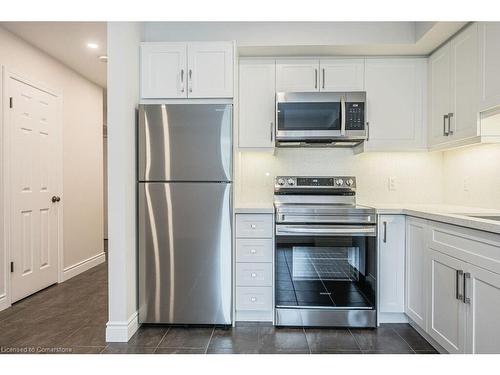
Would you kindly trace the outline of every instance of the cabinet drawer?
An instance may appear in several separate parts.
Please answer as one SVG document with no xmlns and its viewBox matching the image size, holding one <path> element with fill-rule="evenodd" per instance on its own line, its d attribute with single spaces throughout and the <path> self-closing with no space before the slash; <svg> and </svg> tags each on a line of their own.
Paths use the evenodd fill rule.
<svg viewBox="0 0 500 375">
<path fill-rule="evenodd" d="M 236 263 L 236 286 L 272 286 L 272 263 Z"/>
<path fill-rule="evenodd" d="M 273 243 L 272 239 L 236 239 L 236 262 L 256 262 L 258 263 L 263 262 L 272 262 L 272 257 Z"/>
<path fill-rule="evenodd" d="M 273 227 L 272 224 L 272 214 L 237 214 L 236 217 L 236 236 L 239 238 L 272 238 Z"/>
<path fill-rule="evenodd" d="M 236 310 L 272 310 L 272 287 L 236 287 Z"/>
</svg>

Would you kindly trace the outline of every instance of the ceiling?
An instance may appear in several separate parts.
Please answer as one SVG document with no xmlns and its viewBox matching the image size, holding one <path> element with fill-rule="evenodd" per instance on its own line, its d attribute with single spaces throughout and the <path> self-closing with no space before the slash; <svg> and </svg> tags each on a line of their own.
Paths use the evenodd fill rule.
<svg viewBox="0 0 500 375">
<path fill-rule="evenodd" d="M 98 56 L 107 54 L 107 29 L 106 22 L 1 22 L 0 25 L 53 57 L 91 81 L 102 87 L 106 87 L 106 66 L 107 64 L 98 59 Z M 90 42 L 95 43 L 100 47 L 96 49 L 89 49 L 86 44 Z"/>
</svg>

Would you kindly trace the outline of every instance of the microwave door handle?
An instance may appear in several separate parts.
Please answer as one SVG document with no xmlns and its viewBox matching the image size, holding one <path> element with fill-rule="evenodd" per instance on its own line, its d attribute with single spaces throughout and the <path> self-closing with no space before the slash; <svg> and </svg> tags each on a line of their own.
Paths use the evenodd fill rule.
<svg viewBox="0 0 500 375">
<path fill-rule="evenodd" d="M 358 235 L 358 236 L 375 235 L 375 228 L 371 227 L 366 228 L 362 227 L 350 228 L 318 228 L 296 227 L 286 227 L 278 226 L 276 229 L 276 235 L 289 233 L 298 234 L 305 234 L 303 235 L 312 234 L 318 234 L 336 236 L 342 236 L 349 235 L 353 236 Z"/>
<path fill-rule="evenodd" d="M 341 119 L 341 136 L 345 136 L 346 134 L 346 105 L 344 96 L 342 96 L 341 99 L 341 107 L 340 111 L 341 111 L 340 115 Z"/>
</svg>

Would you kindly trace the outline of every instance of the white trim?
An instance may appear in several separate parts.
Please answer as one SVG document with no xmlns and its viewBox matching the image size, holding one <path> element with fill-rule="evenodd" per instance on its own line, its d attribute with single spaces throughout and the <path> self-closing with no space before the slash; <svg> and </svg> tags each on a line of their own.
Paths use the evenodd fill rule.
<svg viewBox="0 0 500 375">
<path fill-rule="evenodd" d="M 209 98 L 205 99 L 182 98 L 180 99 L 141 99 L 138 104 L 233 104 L 233 98 L 212 98 L 214 99 Z"/>
<path fill-rule="evenodd" d="M 4 310 L 10 307 L 11 305 L 8 298 L 6 293 L 1 296 L 0 297 L 0 311 Z"/>
<path fill-rule="evenodd" d="M 439 344 L 424 330 L 416 323 L 410 318 L 408 316 L 408 321 L 409 325 L 413 328 L 430 344 L 441 354 L 449 354 L 447 350 L 445 349 Z"/>
<path fill-rule="evenodd" d="M 408 323 L 408 318 L 405 313 L 387 313 L 381 312 L 379 314 L 378 321 L 379 325 L 381 323 Z"/>
<path fill-rule="evenodd" d="M 138 313 L 136 310 L 132 315 L 127 322 L 113 322 L 109 321 L 106 325 L 106 342 L 128 342 L 131 337 L 135 334 L 139 327 L 138 317 Z"/>
<path fill-rule="evenodd" d="M 105 253 L 103 252 L 70 266 L 63 269 L 62 281 L 66 281 L 73 277 L 90 269 L 104 262 L 105 260 Z"/>
</svg>

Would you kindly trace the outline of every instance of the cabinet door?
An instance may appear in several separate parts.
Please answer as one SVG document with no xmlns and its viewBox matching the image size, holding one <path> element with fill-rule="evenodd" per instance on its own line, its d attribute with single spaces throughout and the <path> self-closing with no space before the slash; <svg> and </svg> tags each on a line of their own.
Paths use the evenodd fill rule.
<svg viewBox="0 0 500 375">
<path fill-rule="evenodd" d="M 320 91 L 364 91 L 364 77 L 365 63 L 364 59 L 321 59 L 320 62 L 321 79 L 320 86 Z"/>
<path fill-rule="evenodd" d="M 480 107 L 481 111 L 500 105 L 500 23 L 498 22 L 479 22 L 480 68 Z"/>
<path fill-rule="evenodd" d="M 448 123 L 445 117 L 451 110 L 451 103 L 450 92 L 451 88 L 450 75 L 451 53 L 450 44 L 448 43 L 430 56 L 429 61 L 430 87 L 430 114 L 429 145 L 433 146 L 445 143 L 451 140 L 448 134 Z"/>
<path fill-rule="evenodd" d="M 187 96 L 187 82 L 186 59 L 187 48 L 185 43 L 141 43 L 141 98 L 183 98 Z"/>
<path fill-rule="evenodd" d="M 198 43 L 189 43 L 188 46 L 188 97 L 193 98 L 229 98 L 233 97 L 233 46 L 232 42 L 200 42 Z"/>
<path fill-rule="evenodd" d="M 275 60 L 240 60 L 239 69 L 239 147 L 267 148 L 274 147 L 275 96 Z"/>
<path fill-rule="evenodd" d="M 426 267 L 425 260 L 427 241 L 426 242 L 427 225 L 426 221 L 413 218 L 408 218 L 406 224 L 406 263 L 405 267 L 406 273 L 406 282 L 405 289 L 406 293 L 405 308 L 405 313 L 418 325 L 425 330 L 427 321 L 426 300 Z"/>
<path fill-rule="evenodd" d="M 466 279 L 466 297 L 470 298 L 470 302 L 467 306 L 467 339 L 466 352 L 484 354 L 491 353 L 500 354 L 500 326 L 497 321 L 500 316 L 500 275 L 475 266 L 469 266 L 470 273 L 471 277 Z"/>
<path fill-rule="evenodd" d="M 478 135 L 478 107 L 479 59 L 478 36 L 478 24 L 472 24 L 451 41 L 451 82 L 452 104 L 452 115 L 449 120 L 451 137 L 455 140 L 469 138 Z"/>
<path fill-rule="evenodd" d="M 378 236 L 379 240 L 379 309 L 381 313 L 404 313 L 404 288 L 405 248 L 405 217 L 402 215 L 384 215 L 379 217 L 379 232 Z"/>
<path fill-rule="evenodd" d="M 366 143 L 365 149 L 381 151 L 392 150 L 404 151 L 426 148 L 425 130 L 426 88 L 427 60 L 422 58 L 385 58 L 383 59 L 366 59 L 365 84 L 367 95 L 367 120 L 369 124 L 369 139 Z"/>
<path fill-rule="evenodd" d="M 463 293 L 463 274 L 466 267 L 466 263 L 434 250 L 429 249 L 428 254 L 430 274 L 429 280 L 430 284 L 429 295 L 430 299 L 429 304 L 429 321 L 428 334 L 433 338 L 450 353 L 465 353 L 465 305 L 460 298 L 459 294 Z"/>
<path fill-rule="evenodd" d="M 281 60 L 276 62 L 276 91 L 281 92 L 312 92 L 319 91 L 319 60 Z"/>
</svg>

